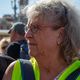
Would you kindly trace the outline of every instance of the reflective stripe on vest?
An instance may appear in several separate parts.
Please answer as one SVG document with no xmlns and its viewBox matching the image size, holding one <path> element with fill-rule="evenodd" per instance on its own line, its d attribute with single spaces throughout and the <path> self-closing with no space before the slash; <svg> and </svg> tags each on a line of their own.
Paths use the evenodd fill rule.
<svg viewBox="0 0 80 80">
<path fill-rule="evenodd" d="M 74 71 L 77 71 L 75 70 L 80 69 L 80 61 L 78 60 L 76 61 L 72 64 L 62 73 L 58 79 L 59 80 L 69 80 L 67 79 L 69 75 L 70 77 L 70 74 L 74 73 Z M 78 77 L 74 80 L 80 80 L 80 75 L 78 75 Z M 73 80 L 73 79 L 72 78 L 72 80 Z"/>
<path fill-rule="evenodd" d="M 12 74 L 12 80 L 23 80 L 23 75 L 22 77 L 21 69 L 20 60 L 17 60 L 14 66 Z M 35 80 L 40 80 L 40 71 L 36 60 L 34 59 L 36 58 L 31 58 L 29 61 L 31 62 L 33 69 L 35 77 Z M 26 76 L 27 76 L 27 75 L 26 74 Z"/>
<path fill-rule="evenodd" d="M 14 66 L 12 74 L 12 80 L 22 80 L 21 69 L 20 62 L 21 61 L 17 60 Z M 19 76 L 19 77 L 18 78 L 18 76 Z"/>
<path fill-rule="evenodd" d="M 38 64 L 35 58 L 34 57 L 30 59 L 30 61 L 32 64 L 35 76 L 35 80 L 40 80 L 40 71 L 38 65 Z"/>
<path fill-rule="evenodd" d="M 79 77 L 75 80 L 80 80 L 80 76 L 77 76 Z"/>
</svg>

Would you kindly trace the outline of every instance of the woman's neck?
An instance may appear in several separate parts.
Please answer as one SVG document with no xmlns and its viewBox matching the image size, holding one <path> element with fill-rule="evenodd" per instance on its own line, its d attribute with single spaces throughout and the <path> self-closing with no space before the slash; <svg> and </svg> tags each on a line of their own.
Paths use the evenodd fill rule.
<svg viewBox="0 0 80 80">
<path fill-rule="evenodd" d="M 48 65 L 40 65 L 41 76 L 41 80 L 52 80 L 56 77 L 67 67 L 67 63 L 61 58 L 57 57 L 58 58 L 54 58 L 49 62 L 47 62 L 47 64 Z M 43 64 L 46 64 L 46 61 L 45 63 Z"/>
</svg>

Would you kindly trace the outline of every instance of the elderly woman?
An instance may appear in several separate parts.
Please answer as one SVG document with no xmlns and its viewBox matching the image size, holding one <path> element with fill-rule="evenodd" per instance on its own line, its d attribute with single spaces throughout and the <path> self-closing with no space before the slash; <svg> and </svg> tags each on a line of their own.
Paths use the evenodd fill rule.
<svg viewBox="0 0 80 80">
<path fill-rule="evenodd" d="M 78 24 L 76 17 L 75 17 L 76 15 L 72 8 L 63 2 L 59 1 L 46 1 L 38 3 L 35 5 L 34 5 L 28 9 L 27 13 L 28 17 L 28 22 L 26 27 L 27 29 L 27 31 L 25 35 L 26 39 L 28 40 L 29 52 L 37 61 L 39 67 L 40 73 L 40 77 L 35 79 L 36 80 L 70 80 L 80 80 L 80 78 L 78 77 L 80 70 L 78 69 L 80 64 L 79 60 L 78 60 L 72 64 L 72 58 L 76 57 L 77 55 L 78 44 L 77 41 L 79 41 L 78 35 L 77 33 L 78 29 L 76 29 Z M 14 61 L 8 68 L 5 73 L 3 80 L 13 80 L 11 76 L 13 76 L 13 70 L 12 72 L 15 63 Z M 17 77 L 20 77 L 15 75 L 16 76 L 14 80 L 18 80 Z M 36 73 L 35 77 L 38 77 Z M 28 80 L 26 79 L 21 79 L 24 80 Z M 37 71 L 36 67 L 35 70 Z M 76 47 L 75 45 L 76 43 Z"/>
</svg>

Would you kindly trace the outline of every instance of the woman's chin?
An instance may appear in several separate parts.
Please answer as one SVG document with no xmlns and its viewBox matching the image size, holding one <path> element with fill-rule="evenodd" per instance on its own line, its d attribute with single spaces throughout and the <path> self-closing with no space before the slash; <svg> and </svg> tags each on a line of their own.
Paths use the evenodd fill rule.
<svg viewBox="0 0 80 80">
<path fill-rule="evenodd" d="M 29 52 L 31 56 L 35 57 L 37 54 L 36 50 L 32 49 L 30 49 Z"/>
</svg>

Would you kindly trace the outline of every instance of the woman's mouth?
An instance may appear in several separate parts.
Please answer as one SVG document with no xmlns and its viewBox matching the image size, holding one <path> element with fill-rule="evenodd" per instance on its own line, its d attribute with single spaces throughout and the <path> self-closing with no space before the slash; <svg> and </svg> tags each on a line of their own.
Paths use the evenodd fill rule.
<svg viewBox="0 0 80 80">
<path fill-rule="evenodd" d="M 37 45 L 34 43 L 28 43 L 28 45 Z"/>
</svg>

